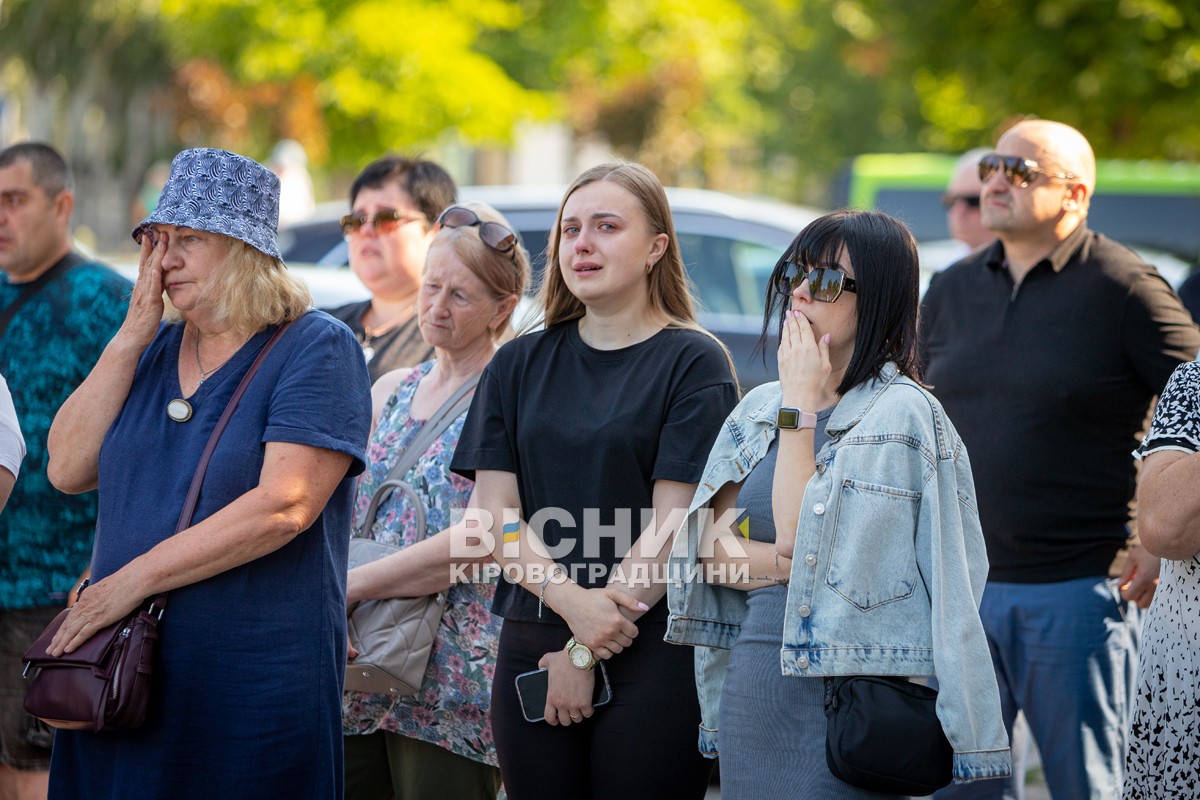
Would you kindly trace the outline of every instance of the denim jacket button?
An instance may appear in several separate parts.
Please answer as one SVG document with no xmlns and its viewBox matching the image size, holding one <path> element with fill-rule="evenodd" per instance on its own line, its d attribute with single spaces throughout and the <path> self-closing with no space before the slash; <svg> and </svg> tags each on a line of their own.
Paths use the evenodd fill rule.
<svg viewBox="0 0 1200 800">
<path fill-rule="evenodd" d="M 809 665 L 809 660 L 807 656 L 802 655 L 797 659 L 796 663 L 799 668 L 806 669 Z"/>
<path fill-rule="evenodd" d="M 817 557 L 813 554 L 807 554 L 804 558 L 805 563 L 809 566 L 815 566 L 817 562 Z"/>
<path fill-rule="evenodd" d="M 825 514 L 825 504 L 818 502 L 813 507 L 813 513 L 819 516 Z"/>
<path fill-rule="evenodd" d="M 799 606 L 798 612 L 800 616 L 806 618 L 810 616 L 811 612 L 810 606 L 806 605 Z"/>
<path fill-rule="evenodd" d="M 816 465 L 816 471 L 818 474 L 822 474 L 825 472 L 826 466 L 823 462 Z"/>
</svg>

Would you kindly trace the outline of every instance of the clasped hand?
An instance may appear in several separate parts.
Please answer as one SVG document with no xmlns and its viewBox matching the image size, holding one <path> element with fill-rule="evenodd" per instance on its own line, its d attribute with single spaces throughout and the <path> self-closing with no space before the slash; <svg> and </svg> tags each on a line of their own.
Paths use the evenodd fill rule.
<svg viewBox="0 0 1200 800">
<path fill-rule="evenodd" d="M 544 720 L 551 725 L 570 725 L 591 717 L 594 712 L 591 702 L 596 678 L 594 670 L 579 669 L 571 664 L 564 649 L 545 654 L 539 661 L 537 666 L 548 670 L 548 685 Z"/>
<path fill-rule="evenodd" d="M 637 627 L 621 609 L 626 609 L 632 614 L 648 611 L 648 606 L 622 590 L 606 586 L 586 590 L 572 583 L 574 591 L 565 593 L 557 611 L 567 622 L 576 641 L 586 645 L 597 659 L 608 659 L 631 645 L 638 632 Z M 548 670 L 548 683 L 545 719 L 551 725 L 568 725 L 581 722 L 593 714 L 592 700 L 596 679 L 594 670 L 579 669 L 571 664 L 564 649 L 544 654 L 537 665 Z"/>
<path fill-rule="evenodd" d="M 630 646 L 638 633 L 637 626 L 621 610 L 626 609 L 632 614 L 645 612 L 650 608 L 625 591 L 608 586 L 588 589 L 573 585 L 576 591 L 564 595 L 563 601 L 556 610 L 567 622 L 576 640 L 588 646 L 597 658 L 606 659 Z"/>
</svg>

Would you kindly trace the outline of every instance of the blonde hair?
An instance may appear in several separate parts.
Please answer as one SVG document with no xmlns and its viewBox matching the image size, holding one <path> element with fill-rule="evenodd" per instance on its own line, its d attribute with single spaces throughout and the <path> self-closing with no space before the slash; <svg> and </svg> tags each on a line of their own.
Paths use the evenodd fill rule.
<svg viewBox="0 0 1200 800">
<path fill-rule="evenodd" d="M 559 264 L 562 218 L 566 202 L 577 189 L 598 181 L 609 181 L 625 189 L 638 201 L 652 234 L 667 234 L 668 240 L 664 253 L 649 272 L 647 279 L 647 295 L 651 309 L 668 320 L 666 327 L 692 330 L 708 336 L 720 346 L 725 355 L 736 383 L 736 372 L 731 355 L 724 344 L 698 323 L 691 281 L 684 266 L 669 204 L 663 187 L 656 175 L 643 165 L 631 162 L 609 162 L 589 169 L 580 174 L 567 190 L 560 205 L 553 228 L 550 232 L 546 266 L 538 295 L 539 302 L 543 310 L 543 322 L 546 327 L 582 317 L 586 310 L 584 304 L 570 292 L 562 276 Z"/>
<path fill-rule="evenodd" d="M 527 250 L 518 240 L 510 252 L 500 252 L 485 244 L 480 237 L 480 226 L 447 227 L 443 225 L 434 236 L 426 261 L 427 266 L 434 253 L 433 244 L 445 243 L 486 287 L 495 300 L 514 295 L 519 301 L 528 287 L 531 273 L 530 259 Z M 455 203 L 476 213 L 481 222 L 493 222 L 502 225 L 515 233 L 515 229 L 500 212 L 482 202 Z M 494 339 L 507 339 L 512 333 L 510 312 L 503 325 L 491 332 Z"/>
<path fill-rule="evenodd" d="M 288 272 L 282 260 L 267 255 L 241 240 L 216 233 L 229 241 L 229 246 L 204 294 L 211 304 L 215 321 L 248 334 L 298 318 L 312 305 L 311 294 L 303 281 Z M 164 293 L 167 310 L 163 317 L 172 321 L 182 320 L 180 313 L 171 306 Z"/>
</svg>

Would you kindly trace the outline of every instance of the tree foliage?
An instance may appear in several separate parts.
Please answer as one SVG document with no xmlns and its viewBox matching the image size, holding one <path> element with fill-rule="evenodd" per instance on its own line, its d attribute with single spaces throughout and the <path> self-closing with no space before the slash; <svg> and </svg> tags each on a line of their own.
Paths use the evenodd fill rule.
<svg viewBox="0 0 1200 800">
<path fill-rule="evenodd" d="M 774 79 L 779 63 L 779 44 L 774 32 L 763 27 L 755 17 L 755 8 L 736 0 L 580 0 L 520 0 L 524 22 L 507 35 L 490 40 L 485 47 L 525 84 L 559 94 L 562 114 L 580 136 L 600 136 L 616 153 L 646 162 L 669 182 L 737 184 L 763 133 L 771 128 L 773 115 L 747 88 Z M 764 6 L 787 6 L 790 0 L 759 0 Z"/>
<path fill-rule="evenodd" d="M 217 66 L 229 76 L 232 87 L 258 87 L 259 93 L 241 98 L 244 136 L 261 148 L 280 136 L 300 139 L 319 161 L 359 165 L 384 150 L 420 147 L 452 130 L 471 143 L 506 143 L 519 120 L 546 116 L 551 106 L 547 95 L 521 85 L 478 49 L 480 37 L 513 27 L 520 22 L 519 8 L 507 0 L 279 0 L 262 4 L 228 0 L 163 0 L 163 13 L 176 56 L 186 64 L 196 59 Z"/>
<path fill-rule="evenodd" d="M 271 0 L 0 0 L 0 92 L 18 100 L 24 129 L 63 145 L 76 163 L 94 164 L 94 175 L 130 197 L 150 160 L 191 144 L 219 144 L 262 158 L 279 137 L 302 140 L 317 165 L 351 171 L 384 150 L 423 148 L 448 137 L 471 144 L 503 146 L 523 120 L 558 118 L 580 137 L 651 165 L 667 182 L 752 190 L 821 203 L 831 178 L 858 152 L 956 151 L 991 142 L 1011 120 L 1029 114 L 1079 126 L 1103 157 L 1200 159 L 1200 123 L 1191 112 L 1200 100 L 1200 5 L 1188 0 L 930 0 L 918 4 L 881 0 Z"/>
<path fill-rule="evenodd" d="M 114 0 L 83 7 L 74 0 L 4 0 L 0 8 L 0 62 L 3 78 L 0 94 L 18 102 L 21 126 L 34 138 L 54 141 L 74 165 L 78 196 L 88 201 L 77 204 L 76 221 L 100 236 L 102 245 L 112 241 L 119 231 L 126 237 L 130 203 L 158 149 L 170 142 L 169 126 L 164 125 L 159 93 L 173 79 L 170 69 L 164 69 L 167 51 L 153 3 L 148 0 Z"/>
</svg>

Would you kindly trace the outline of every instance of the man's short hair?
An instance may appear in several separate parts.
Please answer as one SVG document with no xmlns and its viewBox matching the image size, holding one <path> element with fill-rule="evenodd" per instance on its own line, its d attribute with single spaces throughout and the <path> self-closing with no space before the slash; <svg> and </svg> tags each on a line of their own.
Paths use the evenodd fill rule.
<svg viewBox="0 0 1200 800">
<path fill-rule="evenodd" d="M 62 191 L 73 189 L 73 177 L 69 166 L 60 153 L 51 145 L 40 142 L 29 141 L 12 145 L 0 151 L 0 168 L 10 167 L 20 159 L 30 165 L 35 185 L 42 189 L 49 198 L 56 198 Z"/>
<path fill-rule="evenodd" d="M 389 155 L 376 160 L 366 166 L 353 182 L 350 192 L 350 202 L 352 206 L 361 190 L 369 188 L 379 188 L 393 180 L 405 191 L 419 211 L 426 217 L 426 224 L 431 225 L 446 208 L 456 201 L 456 186 L 450 175 L 439 165 L 433 161 L 396 155 Z"/>
</svg>

